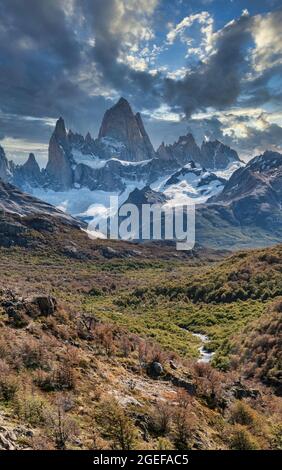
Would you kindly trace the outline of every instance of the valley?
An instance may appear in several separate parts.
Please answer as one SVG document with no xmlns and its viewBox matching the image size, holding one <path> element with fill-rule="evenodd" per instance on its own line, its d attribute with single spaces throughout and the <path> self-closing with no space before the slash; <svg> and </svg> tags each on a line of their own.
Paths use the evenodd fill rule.
<svg viewBox="0 0 282 470">
<path fill-rule="evenodd" d="M 233 254 L 198 251 L 175 258 L 165 247 L 152 245 L 131 247 L 128 243 L 112 242 L 111 250 L 106 240 L 89 241 L 84 235 L 80 240 L 76 237 L 76 252 L 85 251 L 84 245 L 93 244 L 93 255 L 82 259 L 52 249 L 49 241 L 43 248 L 1 248 L 1 345 L 0 416 L 5 429 L 16 430 L 24 418 L 26 437 L 15 430 L 16 441 L 7 440 L 12 448 L 98 448 L 145 449 L 200 448 L 277 448 L 280 418 L 281 350 L 278 345 L 281 330 L 281 286 L 281 247 Z M 245 343 L 250 352 L 258 347 L 264 368 L 248 369 L 250 363 L 239 350 Z M 56 299 L 55 308 L 47 314 L 30 307 L 39 295 Z M 56 433 L 58 408 L 69 431 L 66 440 L 61 444 Z M 128 435 L 128 441 L 120 443 L 118 431 L 110 424 L 118 415 Z M 203 337 L 197 335 L 206 335 L 209 339 L 204 347 L 213 352 L 210 364 L 198 360 L 203 358 L 198 350 L 203 346 Z M 252 339 L 251 332 L 267 321 L 276 326 L 262 334 L 259 347 L 260 332 Z M 179 418 L 187 433 L 178 437 Z M 237 338 L 246 338 L 242 344 L 237 345 Z M 54 435 L 49 425 L 51 419 L 54 427 Z"/>
</svg>

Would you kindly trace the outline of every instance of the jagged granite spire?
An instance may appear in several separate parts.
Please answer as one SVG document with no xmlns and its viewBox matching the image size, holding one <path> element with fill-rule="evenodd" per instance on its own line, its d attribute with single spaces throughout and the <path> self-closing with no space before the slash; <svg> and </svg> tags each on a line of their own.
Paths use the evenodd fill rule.
<svg viewBox="0 0 282 470">
<path fill-rule="evenodd" d="M 182 166 L 191 161 L 198 163 L 200 163 L 201 157 L 201 153 L 200 149 L 196 143 L 194 138 L 192 134 L 188 133 L 187 135 L 179 137 L 178 141 L 171 145 L 166 145 L 162 143 L 157 152 L 160 159 L 167 160 L 175 160 L 178 164 Z"/>
<path fill-rule="evenodd" d="M 44 180 L 43 175 L 33 153 L 30 153 L 28 158 L 26 162 L 22 165 L 15 165 L 13 172 L 13 183 L 25 190 L 29 191 L 29 188 L 39 187 L 43 185 Z"/>
<path fill-rule="evenodd" d="M 130 105 L 126 99 L 122 97 L 113 107 L 106 111 L 99 132 L 99 139 L 109 138 L 121 144 L 123 148 L 118 157 L 124 160 L 135 161 L 147 160 L 156 156 L 152 145 L 144 127 L 140 114 L 134 115 Z"/>
<path fill-rule="evenodd" d="M 217 140 L 213 141 L 203 141 L 201 148 L 201 152 L 202 158 L 201 162 L 202 166 L 207 168 L 214 169 L 223 169 L 227 167 L 230 163 L 235 162 L 239 162 L 240 160 L 237 152 L 226 145 Z"/>
<path fill-rule="evenodd" d="M 72 160 L 70 148 L 67 134 L 64 121 L 61 116 L 56 123 L 55 129 L 50 140 L 48 154 L 48 162 L 46 168 L 46 172 L 50 179 L 50 183 L 53 188 L 57 190 L 65 190 L 71 188 L 73 181 Z"/>
<path fill-rule="evenodd" d="M 2 146 L 0 146 L 0 178 L 5 181 L 8 179 L 9 173 L 9 164 L 5 154 L 5 152 Z"/>
</svg>

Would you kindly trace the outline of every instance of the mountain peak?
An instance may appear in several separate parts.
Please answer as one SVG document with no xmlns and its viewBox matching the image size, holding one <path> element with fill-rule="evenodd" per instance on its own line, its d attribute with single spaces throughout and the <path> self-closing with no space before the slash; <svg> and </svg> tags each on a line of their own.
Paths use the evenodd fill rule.
<svg viewBox="0 0 282 470">
<path fill-rule="evenodd" d="M 237 152 L 228 146 L 216 139 L 217 140 L 204 140 L 201 146 L 202 162 L 202 166 L 213 169 L 223 169 L 227 167 L 233 162 L 240 162 L 239 156 L 238 156 Z"/>
<path fill-rule="evenodd" d="M 147 185 L 141 189 L 137 188 L 134 189 L 129 195 L 127 200 L 124 204 L 130 203 L 139 206 L 143 204 L 161 204 L 165 203 L 167 199 L 165 195 L 159 192 L 154 190 L 148 185 Z"/>
<path fill-rule="evenodd" d="M 53 187 L 58 190 L 63 190 L 68 189 L 72 186 L 73 180 L 73 174 L 71 166 L 72 155 L 70 149 L 69 140 L 67 135 L 64 121 L 61 116 L 56 123 L 55 129 L 50 139 L 48 153 L 48 162 L 46 168 L 46 172 L 50 180 Z"/>
<path fill-rule="evenodd" d="M 37 163 L 36 160 L 34 153 L 30 153 L 28 158 L 27 162 L 33 163 Z"/>
<path fill-rule="evenodd" d="M 85 143 L 88 144 L 92 142 L 92 137 L 90 133 L 91 132 L 87 132 L 86 136 L 85 137 Z"/>
<path fill-rule="evenodd" d="M 65 125 L 64 119 L 61 116 L 57 121 L 55 126 L 54 135 L 55 135 L 57 139 L 62 141 L 66 139 L 67 135 Z"/>
<path fill-rule="evenodd" d="M 5 154 L 5 152 L 2 146 L 0 146 L 0 178 L 4 180 L 6 180 L 8 179 L 9 169 L 9 164 Z"/>
<path fill-rule="evenodd" d="M 155 156 L 155 153 L 152 145 L 144 127 L 140 114 L 134 115 L 130 105 L 126 99 L 122 97 L 115 105 L 106 111 L 99 132 L 98 139 L 109 138 L 117 142 L 122 150 L 117 155 L 117 157 L 123 160 L 134 161 L 139 161 L 151 159 Z"/>
<path fill-rule="evenodd" d="M 129 102 L 123 97 L 121 97 L 118 101 L 115 106 L 120 107 L 129 107 L 131 109 Z"/>
<path fill-rule="evenodd" d="M 39 171 L 40 173 L 40 168 L 36 160 L 34 153 L 30 153 L 28 158 L 26 162 L 24 163 L 23 167 L 27 170 L 32 171 L 30 172 L 37 171 L 35 172 Z"/>
</svg>

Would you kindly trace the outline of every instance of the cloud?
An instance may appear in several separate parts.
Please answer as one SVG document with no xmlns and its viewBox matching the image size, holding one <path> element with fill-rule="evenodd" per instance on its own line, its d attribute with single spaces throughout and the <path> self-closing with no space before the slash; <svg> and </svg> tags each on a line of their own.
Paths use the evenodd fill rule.
<svg viewBox="0 0 282 470">
<path fill-rule="evenodd" d="M 196 55 L 203 61 L 211 53 L 213 48 L 212 44 L 213 42 L 213 26 L 214 22 L 212 16 L 207 11 L 203 11 L 196 14 L 192 14 L 186 17 L 179 23 L 170 29 L 166 37 L 168 45 L 172 45 L 178 37 L 187 47 L 187 59 L 191 55 Z"/>
<path fill-rule="evenodd" d="M 205 117 L 200 115 L 188 121 L 188 131 L 193 133 L 199 145 L 205 137 L 211 140 L 217 139 L 236 150 L 242 159 L 247 160 L 257 155 L 262 153 L 267 149 L 280 152 L 282 151 L 282 127 L 276 123 L 270 121 L 271 116 L 261 110 L 251 109 L 247 109 L 243 111 L 239 109 L 234 109 L 230 112 L 223 112 Z"/>
<path fill-rule="evenodd" d="M 249 28 L 250 22 L 250 18 L 244 14 L 237 21 L 233 21 L 216 34 L 216 39 L 214 43 L 216 51 L 210 56 L 206 62 L 200 64 L 191 71 L 188 72 L 183 80 L 176 81 L 171 79 L 166 79 L 165 84 L 165 98 L 169 104 L 183 109 L 189 117 L 193 112 L 211 107 L 222 109 L 232 105 L 240 95 L 242 79 L 247 70 L 248 66 L 245 49 L 252 36 Z"/>
<path fill-rule="evenodd" d="M 167 35 L 158 29 L 164 25 L 163 13 L 165 2 L 161 0 L 24 0 L 0 0 L 0 139 L 9 138 L 33 142 L 46 142 L 50 131 L 48 121 L 63 115 L 68 126 L 84 134 L 89 129 L 95 136 L 104 112 L 121 94 L 129 99 L 136 110 L 145 111 L 147 124 L 154 134 L 152 139 L 156 143 L 167 135 L 174 136 L 178 126 L 182 133 L 189 123 L 181 120 L 184 113 L 188 119 L 200 112 L 209 112 L 217 117 L 210 122 L 203 120 L 201 130 L 223 138 L 239 144 L 240 139 L 244 142 L 244 146 L 253 145 L 254 139 L 270 144 L 280 136 L 279 124 L 269 122 L 264 128 L 258 129 L 251 120 L 233 119 L 234 133 L 230 132 L 232 119 L 222 115 L 230 108 L 247 109 L 280 106 L 282 101 L 281 85 L 282 59 L 281 17 L 282 10 L 253 16 L 244 11 L 239 18 L 231 21 L 219 30 L 215 30 L 216 20 L 207 6 L 209 12 L 190 9 L 184 10 L 192 13 L 170 27 Z M 174 60 L 175 49 L 182 51 L 178 65 L 170 66 L 169 60 Z M 167 129 L 170 122 L 174 122 L 172 133 Z M 179 114 L 180 122 L 171 118 Z M 175 8 L 171 1 L 170 12 Z"/>
<path fill-rule="evenodd" d="M 255 46 L 252 56 L 253 66 L 256 72 L 260 73 L 272 67 L 275 67 L 282 64 L 282 30 L 281 26 L 282 20 L 282 10 L 269 13 L 264 16 L 262 15 L 258 15 L 254 18 L 252 30 Z"/>
<path fill-rule="evenodd" d="M 159 0 L 133 0 L 129 2 L 125 0 L 109 0 L 105 3 L 98 0 L 82 0 L 76 4 L 82 11 L 86 28 L 92 28 L 95 39 L 93 47 L 88 50 L 87 56 L 90 61 L 94 61 L 102 77 L 104 83 L 130 97 L 137 103 L 141 103 L 150 108 L 160 101 L 156 85 L 159 74 L 153 75 L 146 71 L 146 62 L 142 53 L 147 42 L 153 38 L 153 32 L 150 26 L 151 18 Z M 141 98 L 141 93 L 147 93 Z"/>
</svg>

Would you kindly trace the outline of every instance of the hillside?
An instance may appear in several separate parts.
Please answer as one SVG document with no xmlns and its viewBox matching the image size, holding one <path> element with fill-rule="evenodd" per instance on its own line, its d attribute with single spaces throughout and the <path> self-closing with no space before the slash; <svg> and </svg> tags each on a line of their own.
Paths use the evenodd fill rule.
<svg viewBox="0 0 282 470">
<path fill-rule="evenodd" d="M 1 316 L 0 447 L 7 448 L 136 449 L 184 449 L 279 448 L 279 414 L 280 398 L 270 393 L 273 382 L 265 383 L 260 374 L 249 374 L 240 363 L 244 364 L 244 355 L 238 350 L 240 358 L 227 367 L 230 358 L 224 346 L 235 333 L 241 332 L 255 321 L 262 321 L 270 306 L 280 294 L 276 288 L 281 282 L 281 247 L 239 254 L 223 259 L 210 253 L 208 259 L 200 253 L 182 259 L 168 255 L 168 249 L 150 246 L 132 250 L 131 244 L 111 244 L 103 254 L 106 242 L 88 241 L 88 245 L 99 247 L 99 256 L 82 258 L 57 250 L 52 253 L 51 247 L 23 248 L 0 248 L 1 276 Z M 211 341 L 205 346 L 216 351 L 213 361 L 220 369 L 198 362 L 200 339 L 191 333 L 206 333 Z M 223 299 L 220 287 L 224 279 L 232 285 L 237 295 L 231 299 Z M 207 286 L 206 296 L 196 298 L 191 295 L 204 282 Z M 244 281 L 248 297 L 242 300 L 238 294 Z M 278 341 L 276 327 L 268 330 L 272 342 Z M 250 337 L 243 348 L 255 351 Z M 120 256 L 127 245 L 127 256 Z"/>
</svg>

